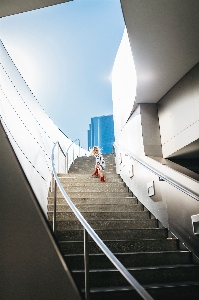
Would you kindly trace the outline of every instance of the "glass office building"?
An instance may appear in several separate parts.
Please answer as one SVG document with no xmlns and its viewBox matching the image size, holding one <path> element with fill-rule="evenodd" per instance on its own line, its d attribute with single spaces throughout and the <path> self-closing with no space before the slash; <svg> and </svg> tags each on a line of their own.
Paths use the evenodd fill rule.
<svg viewBox="0 0 199 300">
<path fill-rule="evenodd" d="M 98 146 L 103 154 L 111 153 L 113 152 L 114 132 L 114 128 L 113 115 L 107 115 L 109 116 L 105 116 L 95 117 L 91 118 L 91 124 L 89 124 L 88 137 L 88 150 L 92 148 L 94 146 Z"/>
</svg>

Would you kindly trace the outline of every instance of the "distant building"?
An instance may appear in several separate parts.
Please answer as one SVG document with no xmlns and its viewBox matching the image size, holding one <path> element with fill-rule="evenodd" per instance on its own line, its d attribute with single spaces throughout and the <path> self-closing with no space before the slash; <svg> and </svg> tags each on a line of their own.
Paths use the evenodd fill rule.
<svg viewBox="0 0 199 300">
<path fill-rule="evenodd" d="M 105 116 L 95 117 L 91 118 L 91 124 L 89 124 L 88 137 L 88 150 L 92 148 L 94 146 L 98 146 L 103 154 L 112 153 L 113 149 L 114 135 L 114 128 L 113 115 L 107 115 L 109 116 Z"/>
</svg>

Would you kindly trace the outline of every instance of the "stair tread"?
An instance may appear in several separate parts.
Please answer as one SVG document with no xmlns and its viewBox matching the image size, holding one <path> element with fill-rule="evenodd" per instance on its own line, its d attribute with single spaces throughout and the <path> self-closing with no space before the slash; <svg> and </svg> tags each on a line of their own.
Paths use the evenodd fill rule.
<svg viewBox="0 0 199 300">
<path fill-rule="evenodd" d="M 116 229 L 116 231 L 127 231 L 132 232 L 134 230 L 141 230 L 146 231 L 150 230 L 155 231 L 167 231 L 167 229 L 163 228 L 137 228 L 135 229 Z M 105 231 L 103 232 L 110 231 L 107 229 L 97 229 L 95 230 L 96 232 L 103 231 L 101 232 Z M 62 232 L 72 232 L 70 231 L 72 230 L 58 230 L 56 231 L 57 233 Z M 77 232 L 82 231 L 83 233 L 83 229 L 73 229 L 72 231 L 77 231 Z"/>
<path fill-rule="evenodd" d="M 153 288 L 170 287 L 187 286 L 199 286 L 199 281 L 185 281 L 181 282 L 164 283 L 146 284 L 142 284 L 142 285 L 145 289 L 149 288 Z M 120 286 L 98 287 L 95 287 L 97 288 L 91 287 L 90 291 L 91 293 L 96 292 L 98 292 L 103 291 L 103 292 L 107 291 L 111 291 L 130 290 L 134 290 L 134 288 L 132 286 L 128 285 L 124 286 Z M 81 290 L 84 291 L 84 289 Z"/>
<path fill-rule="evenodd" d="M 130 255 L 135 255 L 140 254 L 144 255 L 153 254 L 161 254 L 170 253 L 170 254 L 178 252 L 176 253 L 191 253 L 188 251 L 181 250 L 177 250 L 175 251 L 161 251 L 153 252 L 155 251 L 145 252 L 128 252 L 124 253 L 118 252 L 113 254 L 116 256 L 117 255 L 123 255 L 121 256 Z M 63 256 L 68 257 L 72 256 L 77 257 L 75 256 L 80 257 L 84 257 L 84 254 L 66 254 Z M 93 256 L 103 256 L 106 254 L 100 253 L 92 253 L 88 255 L 90 256 L 88 257 Z M 195 264 L 194 265 L 195 267 Z"/>
<path fill-rule="evenodd" d="M 134 276 L 138 277 L 143 287 L 147 289 L 153 289 L 153 295 L 157 289 L 162 290 L 164 296 L 164 288 L 189 286 L 194 285 L 197 292 L 199 287 L 199 282 L 195 280 L 199 271 L 199 265 L 192 263 L 192 258 L 191 253 L 187 250 L 180 250 L 178 244 L 178 239 L 168 237 L 168 230 L 164 228 L 158 228 L 156 219 L 150 217 L 150 213 L 143 206 L 132 192 L 130 192 L 119 176 L 115 172 L 115 154 L 105 155 L 106 167 L 104 174 L 107 180 L 103 185 L 97 177 L 92 177 L 93 169 L 95 161 L 95 157 L 78 157 L 72 165 L 68 174 L 59 174 L 59 178 L 71 199 L 99 236 L 115 255 Z M 68 211 L 68 205 L 58 190 L 57 205 L 57 238 L 64 257 L 69 263 L 70 268 L 83 291 L 84 273 L 83 264 L 84 262 L 83 245 L 84 247 L 82 226 L 78 220 L 72 219 L 72 211 Z M 124 278 L 120 278 L 119 271 L 115 268 L 93 240 L 89 236 L 90 254 L 90 268 L 89 272 L 94 275 L 90 278 L 91 286 L 91 293 L 94 299 L 96 293 L 97 299 L 115 299 L 111 296 L 111 292 L 115 295 L 119 292 L 117 300 L 122 299 L 123 295 L 121 291 L 127 291 L 130 300 L 133 289 Z M 51 219 L 53 212 L 53 203 L 54 197 L 53 193 L 49 193 L 48 202 L 48 215 Z M 105 293 L 101 298 L 100 292 L 104 293 L 110 292 L 108 298 L 104 297 Z M 171 288 L 169 294 L 173 294 Z"/>
<path fill-rule="evenodd" d="M 199 270 L 199 264 L 198 266 L 194 264 L 177 264 L 175 265 L 161 265 L 155 266 L 137 267 L 127 267 L 128 272 L 129 271 L 138 270 L 152 270 L 165 269 L 169 269 L 186 268 L 198 268 Z M 120 272 L 117 269 L 113 268 L 109 268 L 105 269 L 90 269 L 89 272 L 92 273 L 113 272 Z M 84 269 L 80 269 L 82 270 L 73 270 L 74 273 L 79 273 L 84 272 Z"/>
<path fill-rule="evenodd" d="M 137 241 L 139 239 L 121 239 L 118 241 L 123 242 L 127 242 L 125 243 Z M 84 241 L 58 241 L 61 243 L 81 243 Z M 105 240 L 104 238 L 103 242 L 114 242 L 118 240 L 113 239 L 112 241 L 111 239 Z M 140 241 L 157 241 L 157 239 L 143 239 Z M 167 239 L 167 240 L 172 241 L 170 240 L 178 241 L 178 239 Z M 89 243 L 96 243 L 93 241 L 89 241 Z M 165 240 L 164 238 L 163 240 Z"/>
</svg>

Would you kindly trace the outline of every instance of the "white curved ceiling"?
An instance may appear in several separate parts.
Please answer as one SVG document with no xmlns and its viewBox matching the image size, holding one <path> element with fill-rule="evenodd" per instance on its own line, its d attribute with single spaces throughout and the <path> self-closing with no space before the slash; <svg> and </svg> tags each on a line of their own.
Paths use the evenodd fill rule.
<svg viewBox="0 0 199 300">
<path fill-rule="evenodd" d="M 29 11 L 37 9 L 42 8 L 49 6 L 66 2 L 71 0 L 14 0 L 16 1 L 10 0 L 0 0 L 0 17 L 3 17 L 11 15 Z"/>
<path fill-rule="evenodd" d="M 122 8 L 128 33 L 132 51 L 137 75 L 137 92 L 136 103 L 156 103 L 191 69 L 199 62 L 199 0 L 121 0 Z"/>
<path fill-rule="evenodd" d="M 199 62 L 199 0 L 121 0 L 121 4 L 128 33 L 136 69 L 137 77 L 137 92 L 136 103 L 156 103 L 192 68 Z M 6 16 L 64 2 L 71 0 L 34 0 L 30 1 L 24 0 L 7 0 L 5 1 L 0 1 L 0 17 Z"/>
</svg>

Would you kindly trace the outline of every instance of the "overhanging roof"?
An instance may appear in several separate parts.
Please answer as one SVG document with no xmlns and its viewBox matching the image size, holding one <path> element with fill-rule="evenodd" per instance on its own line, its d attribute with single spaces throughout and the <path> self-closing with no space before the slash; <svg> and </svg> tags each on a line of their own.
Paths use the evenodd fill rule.
<svg viewBox="0 0 199 300">
<path fill-rule="evenodd" d="M 199 1 L 197 0 L 135 0 L 121 0 L 121 4 L 129 37 L 135 65 L 137 76 L 137 92 L 136 103 L 156 103 L 191 69 L 199 62 Z"/>
<path fill-rule="evenodd" d="M 10 16 L 11 15 L 29 11 L 37 9 L 42 8 L 49 6 L 66 2 L 71 1 L 72 0 L 1 0 L 0 3 L 0 17 Z"/>
</svg>

